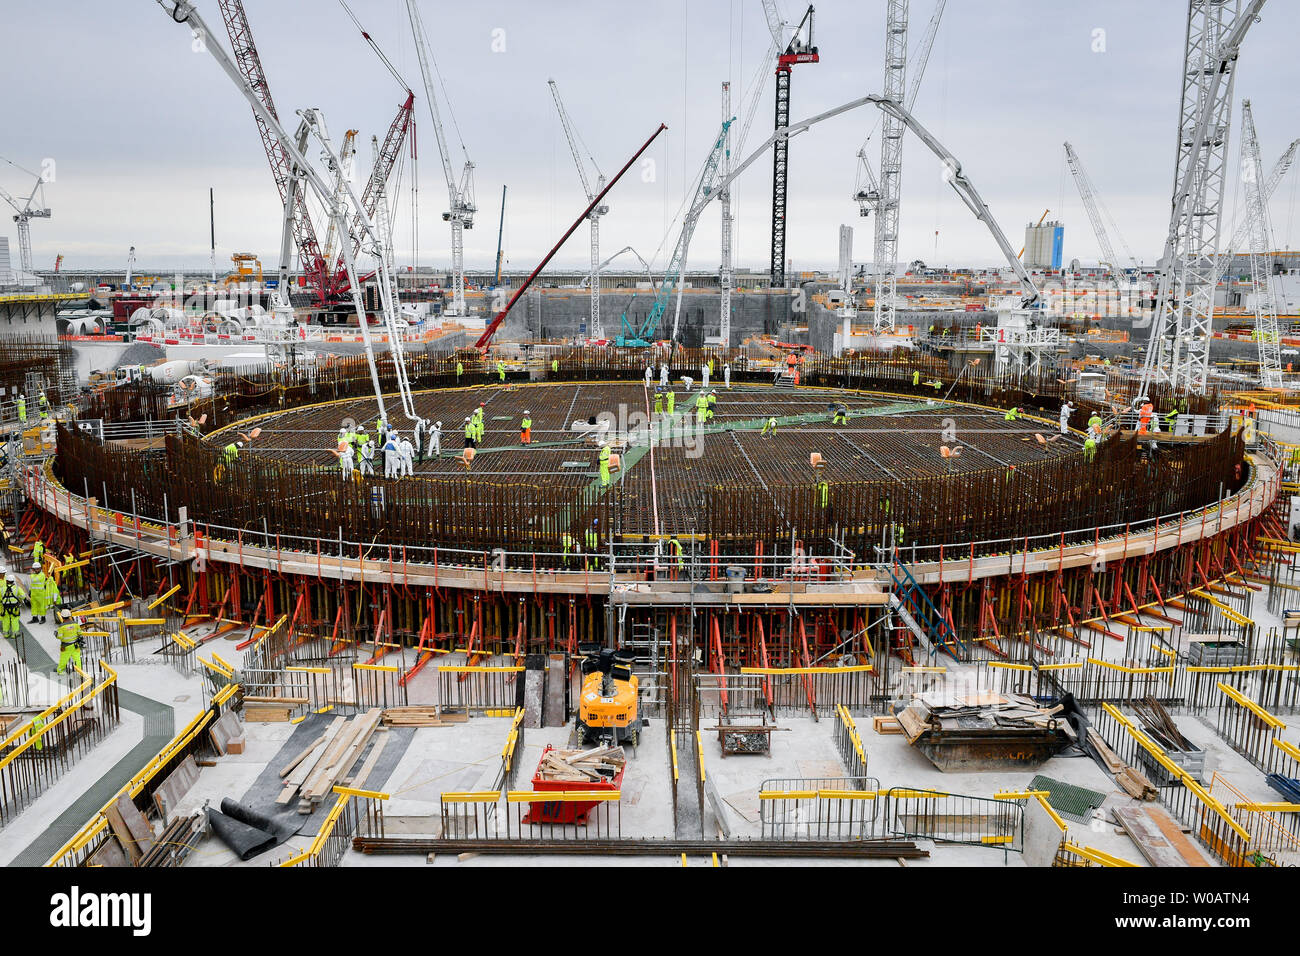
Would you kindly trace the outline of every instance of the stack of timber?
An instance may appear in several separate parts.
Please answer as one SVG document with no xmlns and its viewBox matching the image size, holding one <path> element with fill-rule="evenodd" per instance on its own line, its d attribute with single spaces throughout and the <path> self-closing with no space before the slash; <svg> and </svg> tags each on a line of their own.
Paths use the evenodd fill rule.
<svg viewBox="0 0 1300 956">
<path fill-rule="evenodd" d="M 1117 785 L 1136 800 L 1155 800 L 1158 796 L 1158 791 L 1141 771 L 1128 765 L 1110 748 L 1102 737 L 1090 727 L 1087 732 L 1088 741 L 1106 768 L 1115 778 Z"/>
<path fill-rule="evenodd" d="M 385 727 L 439 727 L 454 723 L 462 723 L 468 721 L 468 715 L 464 713 L 449 713 L 434 705 L 425 706 L 411 705 L 387 708 L 383 711 L 382 722 Z"/>
<path fill-rule="evenodd" d="M 335 718 L 326 731 L 285 766 L 279 773 L 286 783 L 276 803 L 289 804 L 296 796 L 299 800 L 298 809 L 300 813 L 309 813 L 331 793 L 334 787 L 348 778 L 354 781 L 368 773 L 378 756 L 378 746 L 360 773 L 350 777 L 351 769 L 365 749 L 380 723 L 382 712 L 380 708 L 373 708 L 351 720 L 341 717 Z"/>
<path fill-rule="evenodd" d="M 307 705 L 308 697 L 276 697 L 246 696 L 244 700 L 243 717 L 246 722 L 289 722 L 294 710 Z"/>
<path fill-rule="evenodd" d="M 550 750 L 546 752 L 535 777 L 546 781 L 597 782 L 613 779 L 626 764 L 626 755 L 622 746 L 603 746 L 588 750 Z"/>
</svg>

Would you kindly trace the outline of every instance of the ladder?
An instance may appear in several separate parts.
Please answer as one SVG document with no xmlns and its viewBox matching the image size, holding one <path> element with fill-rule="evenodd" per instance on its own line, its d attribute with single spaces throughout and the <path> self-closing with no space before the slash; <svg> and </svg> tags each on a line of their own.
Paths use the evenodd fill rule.
<svg viewBox="0 0 1300 956">
<path fill-rule="evenodd" d="M 882 569 L 888 573 L 891 583 L 890 604 L 932 659 L 941 650 L 959 661 L 970 660 L 970 649 L 966 642 L 960 640 L 952 627 L 903 563 L 897 559 L 882 564 Z"/>
</svg>

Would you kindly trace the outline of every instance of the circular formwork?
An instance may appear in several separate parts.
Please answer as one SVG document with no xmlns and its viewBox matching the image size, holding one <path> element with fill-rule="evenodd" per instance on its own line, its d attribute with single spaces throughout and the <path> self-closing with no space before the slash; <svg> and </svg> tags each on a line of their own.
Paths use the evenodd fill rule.
<svg viewBox="0 0 1300 956">
<path fill-rule="evenodd" d="M 713 418 L 701 426 L 695 408 L 700 389 L 675 388 L 675 416 L 655 412 L 655 391 L 639 383 L 602 382 L 464 387 L 415 393 L 416 415 L 442 424 L 441 456 L 415 463 L 413 478 L 394 479 L 403 484 L 429 479 L 456 479 L 471 487 L 525 483 L 543 489 L 552 508 L 576 517 L 602 498 L 614 507 L 620 535 L 698 533 L 704 525 L 702 511 L 726 491 L 743 512 L 722 516 L 739 530 L 748 518 L 766 511 L 794 525 L 801 510 L 848 525 L 865 509 L 897 517 L 916 508 L 915 483 L 936 479 L 957 487 L 963 478 L 1002 481 L 1019 470 L 1054 462 L 1058 470 L 1084 466 L 1081 434 L 1061 433 L 1058 422 L 1020 415 L 1009 421 L 1003 410 L 911 396 L 828 388 L 711 385 Z M 257 459 L 336 471 L 338 429 L 360 422 L 373 437 L 378 406 L 372 397 L 310 405 L 250 418 L 210 434 L 205 441 L 220 448 L 239 432 L 261 431 L 244 452 Z M 464 419 L 482 404 L 486 431 L 468 471 L 462 462 Z M 624 448 L 609 487 L 601 484 L 598 468 L 598 434 Z M 526 411 L 532 419 L 531 444 L 522 445 L 519 428 Z M 404 438 L 412 438 L 413 421 L 392 420 Z M 848 424 L 833 421 L 840 405 L 847 408 Z M 385 403 L 394 420 L 400 407 L 395 397 Z M 776 417 L 775 433 L 764 436 L 764 424 Z M 376 478 L 383 478 L 382 458 L 377 456 Z M 812 455 L 820 455 L 820 468 L 811 466 Z"/>
</svg>

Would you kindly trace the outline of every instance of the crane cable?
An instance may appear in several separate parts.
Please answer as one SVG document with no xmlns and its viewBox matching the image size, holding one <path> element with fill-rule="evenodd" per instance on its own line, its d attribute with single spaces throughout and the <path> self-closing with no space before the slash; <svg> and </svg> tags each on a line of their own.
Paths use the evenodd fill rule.
<svg viewBox="0 0 1300 956">
<path fill-rule="evenodd" d="M 411 92 L 411 88 L 401 76 L 392 63 L 379 47 L 376 42 L 365 29 L 344 0 L 338 1 L 363 37 L 371 47 L 392 75 L 407 92 Z"/>
</svg>

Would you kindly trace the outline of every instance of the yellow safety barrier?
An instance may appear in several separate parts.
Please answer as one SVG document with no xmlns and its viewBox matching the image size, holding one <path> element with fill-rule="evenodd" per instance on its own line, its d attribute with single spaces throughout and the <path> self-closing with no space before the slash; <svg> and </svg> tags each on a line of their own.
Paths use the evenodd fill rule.
<svg viewBox="0 0 1300 956">
<path fill-rule="evenodd" d="M 701 783 L 705 782 L 706 778 L 704 754 L 701 732 L 696 730 L 696 737 L 698 758 L 699 770 L 699 776 Z"/>
<path fill-rule="evenodd" d="M 1050 796 L 1050 791 L 1043 791 L 1006 791 L 996 792 L 993 796 L 994 799 L 1006 799 L 1013 800 L 1037 798 L 1045 798 Z"/>
<path fill-rule="evenodd" d="M 1063 834 L 1068 832 L 1068 826 L 1053 807 L 1049 803 L 1047 797 L 1042 795 L 1037 795 L 1036 799 L 1049 816 L 1056 824 Z"/>
<path fill-rule="evenodd" d="M 147 610 L 152 610 L 157 607 L 174 594 L 181 589 L 181 584 L 176 584 L 166 592 L 147 605 Z"/>
<path fill-rule="evenodd" d="M 310 847 L 304 852 L 281 863 L 280 867 L 295 867 L 317 857 L 351 797 L 345 794 L 340 796 L 327 816 Z"/>
<path fill-rule="evenodd" d="M 878 795 L 876 791 L 846 790 L 818 790 L 815 795 L 820 799 L 872 800 L 876 799 Z"/>
<path fill-rule="evenodd" d="M 438 665 L 437 670 L 441 672 L 458 673 L 516 673 L 523 672 L 526 668 L 517 665 L 505 666 L 479 666 L 457 665 Z"/>
<path fill-rule="evenodd" d="M 303 666 L 288 666 L 284 668 L 288 672 L 326 674 L 331 673 L 331 669 L 325 667 Z M 364 665 L 354 664 L 354 668 Z"/>
<path fill-rule="evenodd" d="M 1294 759 L 1300 762 L 1300 747 L 1287 741 L 1279 739 L 1273 739 L 1273 745 Z"/>
<path fill-rule="evenodd" d="M 1050 671 L 1080 668 L 1085 665 L 1083 661 L 1034 665 L 999 661 L 990 661 L 986 664 L 991 668 L 1009 669 L 1023 671 Z"/>
<path fill-rule="evenodd" d="M 1067 842 L 1062 844 L 1063 849 L 1075 855 L 1099 864 L 1104 867 L 1135 867 L 1139 865 L 1086 846 Z"/>
<path fill-rule="evenodd" d="M 334 793 L 380 800 L 386 800 L 390 799 L 390 794 L 383 792 L 366 790 L 349 787 L 342 785 L 336 785 L 332 788 Z"/>
<path fill-rule="evenodd" d="M 878 791 L 883 795 L 887 795 L 898 798 L 942 799 L 952 796 L 947 793 L 934 792 L 904 789 L 894 789 Z"/>
<path fill-rule="evenodd" d="M 818 795 L 818 790 L 788 790 L 784 791 L 759 791 L 760 800 L 799 799 L 815 799 Z"/>
<path fill-rule="evenodd" d="M 1176 668 L 1172 665 L 1157 667 L 1134 667 L 1118 664 L 1091 657 L 1086 658 L 1087 663 L 1130 674 L 1173 674 Z"/>
<path fill-rule="evenodd" d="M 1251 802 L 1240 802 L 1233 805 L 1235 809 L 1256 812 L 1300 813 L 1300 804 L 1285 802 L 1265 802 L 1261 803 Z"/>
<path fill-rule="evenodd" d="M 1236 689 L 1219 681 L 1217 688 L 1236 703 L 1245 708 L 1270 727 L 1278 729 L 1285 729 L 1287 725 L 1278 718 L 1266 711 L 1256 703 L 1243 695 Z"/>
<path fill-rule="evenodd" d="M 621 791 L 596 791 L 511 791 L 507 793 L 507 803 L 558 802 L 617 802 L 621 800 Z"/>
<path fill-rule="evenodd" d="M 441 801 L 447 803 L 494 803 L 500 799 L 500 792 L 495 791 L 447 792 L 441 793 Z"/>
</svg>

